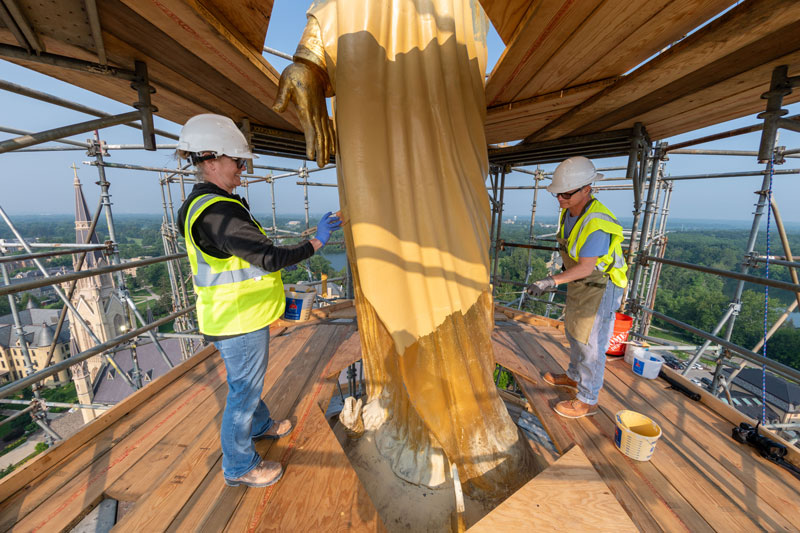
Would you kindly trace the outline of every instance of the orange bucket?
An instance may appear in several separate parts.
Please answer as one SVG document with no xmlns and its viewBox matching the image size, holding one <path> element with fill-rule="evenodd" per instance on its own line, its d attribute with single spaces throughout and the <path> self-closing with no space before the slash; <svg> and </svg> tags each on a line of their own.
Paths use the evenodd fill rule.
<svg viewBox="0 0 800 533">
<path fill-rule="evenodd" d="M 625 348 L 625 343 L 628 338 L 628 334 L 633 322 L 633 317 L 617 312 L 615 314 L 615 321 L 613 331 L 606 354 L 614 356 L 620 356 L 624 354 Z"/>
</svg>

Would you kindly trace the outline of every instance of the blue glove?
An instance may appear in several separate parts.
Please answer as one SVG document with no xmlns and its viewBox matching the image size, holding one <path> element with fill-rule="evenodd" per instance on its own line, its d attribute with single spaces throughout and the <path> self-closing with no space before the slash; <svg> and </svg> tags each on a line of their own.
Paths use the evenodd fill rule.
<svg viewBox="0 0 800 533">
<path fill-rule="evenodd" d="M 327 212 L 320 221 L 317 226 L 317 230 L 315 236 L 322 244 L 324 246 L 328 241 L 332 232 L 339 228 L 341 224 L 341 220 L 330 212 Z"/>
</svg>

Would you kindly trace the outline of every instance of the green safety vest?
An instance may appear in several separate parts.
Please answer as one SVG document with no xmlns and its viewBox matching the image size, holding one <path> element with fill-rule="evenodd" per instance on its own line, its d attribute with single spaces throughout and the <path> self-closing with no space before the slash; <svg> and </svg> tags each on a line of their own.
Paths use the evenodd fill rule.
<svg viewBox="0 0 800 533">
<path fill-rule="evenodd" d="M 570 234 L 566 239 L 566 252 L 573 261 L 577 262 L 582 248 L 590 234 L 595 231 L 601 230 L 611 235 L 609 250 L 606 255 L 598 257 L 596 269 L 607 274 L 613 283 L 619 287 L 624 288 L 627 284 L 627 265 L 622 251 L 623 229 L 611 211 L 593 197 L 590 203 L 575 223 Z M 561 210 L 559 236 L 564 240 L 564 221 L 567 210 Z"/>
<path fill-rule="evenodd" d="M 197 197 L 190 203 L 185 221 L 184 232 L 187 253 L 191 266 L 194 289 L 197 296 L 196 303 L 200 331 L 206 335 L 219 336 L 245 334 L 262 328 L 273 322 L 283 314 L 285 306 L 285 296 L 280 272 L 270 272 L 252 265 L 243 259 L 233 255 L 224 259 L 214 257 L 203 252 L 195 243 L 192 234 L 192 226 L 204 209 L 215 203 L 226 201 L 245 207 L 240 201 L 216 194 L 206 194 Z M 265 231 L 251 215 L 253 221 L 261 232 L 266 235 Z"/>
</svg>

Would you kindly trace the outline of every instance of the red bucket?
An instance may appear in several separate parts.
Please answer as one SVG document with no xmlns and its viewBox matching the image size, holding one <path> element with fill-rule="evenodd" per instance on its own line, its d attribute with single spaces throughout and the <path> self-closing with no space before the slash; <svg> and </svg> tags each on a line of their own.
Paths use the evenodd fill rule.
<svg viewBox="0 0 800 533">
<path fill-rule="evenodd" d="M 617 312 L 616 311 L 613 331 L 606 354 L 614 356 L 620 356 L 624 355 L 625 347 L 625 343 L 628 338 L 628 334 L 633 322 L 633 318 L 627 315 Z"/>
</svg>

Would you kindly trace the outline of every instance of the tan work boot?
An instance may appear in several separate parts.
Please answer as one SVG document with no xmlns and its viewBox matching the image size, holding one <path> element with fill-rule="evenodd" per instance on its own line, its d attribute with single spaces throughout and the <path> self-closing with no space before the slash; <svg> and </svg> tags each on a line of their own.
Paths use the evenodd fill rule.
<svg viewBox="0 0 800 533">
<path fill-rule="evenodd" d="M 232 486 L 245 485 L 251 487 L 266 487 L 274 484 L 281 479 L 283 473 L 283 469 L 280 463 L 272 461 L 262 460 L 255 468 L 242 476 L 234 479 L 224 478 L 227 485 Z"/>
<path fill-rule="evenodd" d="M 253 440 L 270 439 L 279 439 L 291 433 L 293 429 L 293 424 L 288 418 L 280 421 L 275 421 L 269 430 L 260 435 L 253 437 Z"/>
<path fill-rule="evenodd" d="M 575 398 L 575 399 L 559 402 L 554 408 L 555 412 L 564 417 L 571 418 L 579 418 L 587 416 L 592 416 L 597 413 L 597 409 L 595 405 L 585 403 Z"/>
<path fill-rule="evenodd" d="M 564 387 L 574 392 L 578 392 L 577 386 L 577 382 L 571 379 L 565 374 L 553 374 L 549 372 L 544 374 L 543 378 L 545 382 L 553 386 Z"/>
</svg>

